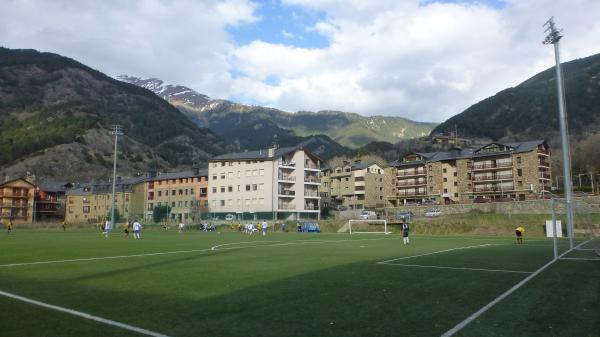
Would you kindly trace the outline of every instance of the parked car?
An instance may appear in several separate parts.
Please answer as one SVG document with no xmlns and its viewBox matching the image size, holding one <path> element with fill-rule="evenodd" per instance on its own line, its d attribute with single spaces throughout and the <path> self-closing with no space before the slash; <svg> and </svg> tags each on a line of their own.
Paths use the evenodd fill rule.
<svg viewBox="0 0 600 337">
<path fill-rule="evenodd" d="M 422 202 L 422 205 L 437 205 L 439 204 L 436 200 L 432 199 L 427 199 Z"/>
<path fill-rule="evenodd" d="M 408 211 L 400 211 L 399 213 L 398 211 L 396 218 L 399 220 L 410 222 L 411 219 L 413 215 L 412 212 Z"/>
<path fill-rule="evenodd" d="M 377 215 L 376 212 L 372 211 L 363 210 L 360 215 L 360 219 L 365 220 L 375 220 L 377 219 Z"/>
<path fill-rule="evenodd" d="M 493 201 L 491 198 L 480 197 L 476 197 L 473 201 L 475 203 L 489 203 Z"/>
<path fill-rule="evenodd" d="M 320 228 L 317 221 L 304 221 L 303 222 L 299 222 L 297 225 L 297 231 L 300 232 L 320 233 Z"/>
<path fill-rule="evenodd" d="M 347 207 L 343 205 L 337 205 L 336 208 L 337 211 L 344 211 L 348 210 L 348 207 Z"/>
<path fill-rule="evenodd" d="M 424 215 L 427 217 L 439 217 L 442 213 L 440 209 L 436 208 L 431 208 L 433 209 L 429 209 Z"/>
</svg>

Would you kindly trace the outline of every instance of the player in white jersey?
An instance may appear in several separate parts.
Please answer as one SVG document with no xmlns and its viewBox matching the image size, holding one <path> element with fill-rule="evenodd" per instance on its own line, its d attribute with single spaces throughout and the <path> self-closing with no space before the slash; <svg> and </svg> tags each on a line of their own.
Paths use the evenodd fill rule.
<svg viewBox="0 0 600 337">
<path fill-rule="evenodd" d="M 142 228 L 142 226 L 136 218 L 132 225 L 134 238 L 137 239 L 141 238 L 140 237 L 140 233 Z"/>
</svg>

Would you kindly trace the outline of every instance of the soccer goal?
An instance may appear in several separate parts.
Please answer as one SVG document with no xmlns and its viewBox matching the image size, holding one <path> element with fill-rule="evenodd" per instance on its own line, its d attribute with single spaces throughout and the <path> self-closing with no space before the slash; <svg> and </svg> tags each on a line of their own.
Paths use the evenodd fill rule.
<svg viewBox="0 0 600 337">
<path fill-rule="evenodd" d="M 349 220 L 347 226 L 350 234 L 389 234 L 392 232 L 388 231 L 387 220 Z"/>
</svg>

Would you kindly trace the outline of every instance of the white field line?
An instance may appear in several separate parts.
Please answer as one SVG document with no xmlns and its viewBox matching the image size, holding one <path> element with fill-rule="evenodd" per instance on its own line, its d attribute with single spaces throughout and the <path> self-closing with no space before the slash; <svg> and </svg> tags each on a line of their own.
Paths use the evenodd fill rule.
<svg viewBox="0 0 600 337">
<path fill-rule="evenodd" d="M 0 267 L 14 267 L 35 265 L 52 264 L 62 263 L 81 262 L 103 260 L 119 259 L 137 257 L 155 256 L 186 253 L 207 252 L 221 250 L 228 250 L 250 248 L 254 248 L 274 246 L 299 245 L 309 243 L 327 243 L 363 241 L 384 240 L 389 240 L 395 238 L 379 238 L 377 239 L 361 239 L 339 240 L 299 240 L 296 242 L 292 242 L 280 244 L 271 244 L 269 245 L 263 244 L 248 246 L 233 247 L 219 248 L 225 245 L 227 245 L 267 242 L 267 241 L 249 241 L 232 243 L 217 245 L 210 248 L 200 249 L 184 250 L 161 252 L 124 255 L 100 257 L 81 258 L 75 259 L 55 260 L 31 262 L 4 264 L 0 265 Z M 269 242 L 280 242 L 278 241 L 268 241 Z"/>
<path fill-rule="evenodd" d="M 488 310 L 507 297 L 513 293 L 555 262 L 558 260 L 552 260 L 544 265 L 521 281 L 499 296 L 484 306 L 451 329 L 442 334 L 441 337 L 448 337 L 452 336 L 461 330 L 471 322 L 476 319 Z M 585 244 L 591 240 L 582 242 L 573 248 L 577 248 Z M 559 256 L 559 259 L 571 251 L 570 249 Z"/>
<path fill-rule="evenodd" d="M 58 306 L 46 303 L 21 296 L 3 291 L 0 291 L 0 296 L 2 296 L 42 307 L 53 310 L 84 318 L 85 319 L 95 321 L 104 324 L 135 332 L 148 336 L 159 337 L 170 337 L 166 335 L 120 322 L 96 316 L 83 312 Z"/>
<path fill-rule="evenodd" d="M 408 259 L 425 256 L 436 254 L 453 251 L 466 249 L 483 247 L 495 245 L 496 244 L 483 244 L 481 245 L 469 246 L 453 248 L 444 250 L 431 252 L 422 254 L 414 255 L 403 257 L 393 259 L 377 262 L 377 264 L 390 264 L 389 262 L 401 260 Z"/>
<path fill-rule="evenodd" d="M 439 266 L 427 265 L 406 264 L 388 263 L 379 263 L 383 264 L 395 266 L 412 267 L 424 268 L 443 269 L 460 270 L 477 271 L 492 272 L 515 273 L 530 274 L 533 272 L 513 270 L 495 269 L 476 268 L 460 267 Z"/>
<path fill-rule="evenodd" d="M 598 258 L 582 258 L 566 257 L 562 257 L 559 259 L 564 260 L 573 260 L 590 261 L 600 261 L 600 257 Z"/>
</svg>

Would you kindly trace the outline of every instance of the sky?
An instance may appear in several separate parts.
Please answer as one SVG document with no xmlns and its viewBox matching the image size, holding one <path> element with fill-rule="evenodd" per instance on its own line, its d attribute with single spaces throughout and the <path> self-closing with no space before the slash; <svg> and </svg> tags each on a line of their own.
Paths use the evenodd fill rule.
<svg viewBox="0 0 600 337">
<path fill-rule="evenodd" d="M 554 64 L 553 47 L 541 43 L 545 35 L 543 25 L 552 15 L 564 34 L 561 44 L 561 57 L 565 61 L 600 53 L 600 1 L 595 0 L 220 0 L 0 0 L 0 46 L 11 48 L 28 48 L 57 53 L 72 58 L 112 76 L 123 74 L 142 77 L 156 77 L 173 84 L 185 85 L 213 98 L 229 99 L 240 103 L 269 106 L 291 112 L 300 111 L 339 110 L 368 115 L 398 116 L 425 122 L 441 122 L 505 88 L 514 86 Z"/>
</svg>

